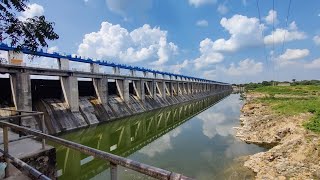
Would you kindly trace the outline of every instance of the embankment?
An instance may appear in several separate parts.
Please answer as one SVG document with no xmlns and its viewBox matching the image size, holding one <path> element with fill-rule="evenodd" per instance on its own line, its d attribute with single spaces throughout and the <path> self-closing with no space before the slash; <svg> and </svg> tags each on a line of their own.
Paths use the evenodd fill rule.
<svg viewBox="0 0 320 180">
<path fill-rule="evenodd" d="M 246 102 L 241 111 L 242 113 L 240 119 L 241 123 L 241 127 L 237 128 L 236 136 L 248 143 L 253 143 L 270 148 L 268 151 L 255 154 L 250 156 L 248 160 L 243 165 L 253 170 L 256 174 L 256 179 L 320 179 L 320 135 L 304 128 L 303 125 L 306 121 L 309 121 L 312 115 L 311 113 L 299 113 L 295 115 L 284 115 L 277 113 L 276 114 L 269 104 L 255 101 L 265 95 L 260 93 L 248 93 L 246 96 Z"/>
</svg>

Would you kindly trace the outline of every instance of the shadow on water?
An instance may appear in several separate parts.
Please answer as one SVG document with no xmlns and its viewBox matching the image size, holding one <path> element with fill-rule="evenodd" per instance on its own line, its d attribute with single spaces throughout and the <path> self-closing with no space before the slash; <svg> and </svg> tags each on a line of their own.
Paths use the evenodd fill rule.
<svg viewBox="0 0 320 180">
<path fill-rule="evenodd" d="M 229 170 L 237 166 L 233 159 L 239 157 L 264 150 L 263 149 L 253 145 L 246 144 L 235 139 L 233 135 L 233 127 L 238 125 L 241 102 L 238 95 L 221 94 L 219 95 L 187 103 L 169 107 L 158 110 L 145 113 L 89 128 L 62 135 L 61 137 L 85 145 L 98 149 L 162 168 L 167 170 L 174 171 L 199 179 L 227 179 L 235 175 L 235 170 Z M 103 161 L 62 146 L 55 145 L 57 149 L 57 155 L 58 173 L 59 179 L 110 179 L 109 164 Z M 119 179 L 147 179 L 145 176 L 127 169 L 119 168 Z"/>
</svg>

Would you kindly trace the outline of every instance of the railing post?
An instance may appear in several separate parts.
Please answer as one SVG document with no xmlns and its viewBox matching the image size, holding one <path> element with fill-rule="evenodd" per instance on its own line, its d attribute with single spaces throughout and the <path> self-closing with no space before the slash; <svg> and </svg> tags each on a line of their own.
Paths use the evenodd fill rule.
<svg viewBox="0 0 320 180">
<path fill-rule="evenodd" d="M 117 169 L 117 164 L 115 164 L 111 162 L 110 162 L 111 180 L 117 180 L 117 171 L 118 167 Z"/>
<path fill-rule="evenodd" d="M 4 151 L 4 156 L 6 164 L 7 164 L 5 170 L 5 177 L 9 177 L 10 176 L 9 173 L 9 159 L 8 155 L 9 151 L 8 153 L 9 149 L 9 143 L 8 132 L 8 128 L 9 127 L 5 126 L 3 128 L 3 135 Z"/>
<path fill-rule="evenodd" d="M 22 124 L 22 119 L 20 116 L 18 119 L 18 125 L 21 126 Z M 22 137 L 22 133 L 23 132 L 19 131 L 19 137 Z M 18 115 L 22 115 L 22 112 L 18 112 Z"/>
<path fill-rule="evenodd" d="M 45 127 L 44 114 L 42 114 L 41 119 L 41 130 L 44 134 L 45 132 Z M 44 138 L 42 138 L 42 149 L 45 149 L 45 143 L 46 143 Z"/>
</svg>

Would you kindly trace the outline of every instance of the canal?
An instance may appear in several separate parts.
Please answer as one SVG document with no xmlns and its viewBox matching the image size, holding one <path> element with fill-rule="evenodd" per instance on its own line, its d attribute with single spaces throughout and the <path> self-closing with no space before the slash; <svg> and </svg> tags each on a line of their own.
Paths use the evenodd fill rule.
<svg viewBox="0 0 320 180">
<path fill-rule="evenodd" d="M 238 159 L 244 156 L 263 151 L 265 150 L 257 146 L 244 143 L 234 137 L 234 131 L 233 127 L 239 126 L 239 121 L 240 109 L 243 103 L 238 94 L 224 94 L 187 103 L 169 107 L 145 113 L 92 127 L 61 135 L 60 137 L 85 145 L 141 162 L 168 170 L 177 172 L 198 179 L 246 179 L 255 177 L 252 173 L 241 166 Z M 58 179 L 109 179 L 110 175 L 108 163 L 62 146 L 55 145 L 57 151 Z M 152 179 L 145 176 L 127 169 L 119 168 L 119 179 Z"/>
</svg>

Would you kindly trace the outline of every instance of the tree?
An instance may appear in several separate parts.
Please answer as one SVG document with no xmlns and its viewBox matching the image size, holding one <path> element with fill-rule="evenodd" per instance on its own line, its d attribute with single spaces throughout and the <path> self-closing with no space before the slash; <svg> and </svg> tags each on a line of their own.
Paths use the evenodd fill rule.
<svg viewBox="0 0 320 180">
<path fill-rule="evenodd" d="M 17 12 L 19 13 L 24 11 L 28 8 L 26 4 L 29 0 L 0 0 L 0 42 L 7 40 L 11 46 L 15 47 L 19 50 L 25 48 L 34 52 L 41 49 L 48 47 L 47 40 L 55 40 L 59 38 L 58 34 L 54 33 L 54 23 L 46 21 L 45 16 L 36 16 L 32 18 L 28 18 L 24 20 L 19 19 L 15 13 Z"/>
<path fill-rule="evenodd" d="M 271 86 L 272 84 L 272 83 L 267 81 L 263 81 L 262 84 L 264 86 Z"/>
</svg>

